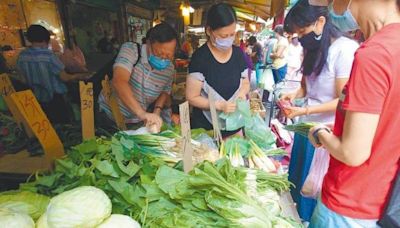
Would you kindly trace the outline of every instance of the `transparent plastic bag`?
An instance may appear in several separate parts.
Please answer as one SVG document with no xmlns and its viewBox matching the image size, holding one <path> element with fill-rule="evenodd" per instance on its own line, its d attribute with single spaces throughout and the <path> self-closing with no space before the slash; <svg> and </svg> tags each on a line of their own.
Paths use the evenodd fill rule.
<svg viewBox="0 0 400 228">
<path fill-rule="evenodd" d="M 225 128 L 222 130 L 230 131 L 234 131 L 243 127 L 244 127 L 245 123 L 245 119 L 250 117 L 251 116 L 250 111 L 250 105 L 249 101 L 243 100 L 237 100 L 236 103 L 237 107 L 236 112 L 227 114 L 223 113 L 220 114 L 220 118 L 224 120 L 225 120 Z"/>
<path fill-rule="evenodd" d="M 301 194 L 305 197 L 312 198 L 316 199 L 321 191 L 324 177 L 327 171 L 329 166 L 329 162 L 330 158 L 329 153 L 326 149 L 322 148 L 316 148 L 314 154 L 313 160 L 310 167 L 309 173 L 303 185 L 301 190 Z"/>
<path fill-rule="evenodd" d="M 251 118 L 247 118 L 246 121 L 244 129 L 245 129 L 245 134 L 247 138 L 252 140 L 260 147 L 266 150 L 276 148 L 276 144 L 275 143 L 277 138 L 265 122 L 260 116 L 259 114 L 254 114 L 256 115 L 251 116 Z"/>
</svg>

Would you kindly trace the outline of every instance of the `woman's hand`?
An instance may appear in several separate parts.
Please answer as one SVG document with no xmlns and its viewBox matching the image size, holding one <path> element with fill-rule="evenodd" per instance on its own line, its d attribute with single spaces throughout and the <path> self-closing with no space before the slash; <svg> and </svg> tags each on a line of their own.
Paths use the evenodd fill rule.
<svg viewBox="0 0 400 228">
<path fill-rule="evenodd" d="M 289 106 L 291 107 L 286 107 L 284 112 L 286 117 L 291 119 L 295 117 L 300 116 L 307 115 L 307 108 L 301 107 Z"/>
<path fill-rule="evenodd" d="M 331 129 L 331 127 L 326 125 L 320 124 L 316 126 L 310 129 L 308 137 L 313 146 L 316 148 L 322 147 L 323 145 L 319 142 L 318 135 L 320 131 L 325 131 L 320 129 L 328 128 L 326 129 Z M 319 131 L 316 135 L 315 134 L 316 131 Z M 315 135 L 316 137 L 313 136 Z"/>
<path fill-rule="evenodd" d="M 292 103 L 293 103 L 293 102 L 296 97 L 296 93 L 291 93 L 287 94 L 283 94 L 280 96 L 280 100 L 289 101 Z"/>
<path fill-rule="evenodd" d="M 225 113 L 232 113 L 236 111 L 236 103 L 225 101 L 217 101 L 215 107 L 216 105 L 216 109 Z"/>
</svg>

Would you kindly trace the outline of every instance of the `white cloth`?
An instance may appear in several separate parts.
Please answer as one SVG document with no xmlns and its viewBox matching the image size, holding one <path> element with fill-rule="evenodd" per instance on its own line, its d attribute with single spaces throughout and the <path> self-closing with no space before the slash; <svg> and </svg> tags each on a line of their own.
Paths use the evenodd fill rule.
<svg viewBox="0 0 400 228">
<path fill-rule="evenodd" d="M 296 69 L 300 69 L 302 62 L 303 48 L 300 43 L 297 45 L 290 44 L 288 49 L 288 53 L 287 57 L 288 67 L 292 67 Z"/>
<path fill-rule="evenodd" d="M 349 78 L 351 71 L 355 53 L 359 46 L 357 42 L 345 37 L 341 37 L 332 43 L 329 49 L 326 63 L 321 73 L 317 76 L 314 74 L 305 77 L 307 92 L 306 97 L 308 106 L 314 106 L 329 102 L 337 97 L 336 92 L 335 80 L 341 78 Z M 314 114 L 300 117 L 300 121 L 307 122 L 334 123 L 334 112 L 328 112 L 326 113 Z"/>
</svg>

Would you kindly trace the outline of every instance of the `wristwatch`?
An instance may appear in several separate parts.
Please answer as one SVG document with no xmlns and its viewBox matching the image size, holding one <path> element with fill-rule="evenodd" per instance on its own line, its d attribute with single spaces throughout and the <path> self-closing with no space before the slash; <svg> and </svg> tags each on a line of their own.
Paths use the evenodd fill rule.
<svg viewBox="0 0 400 228">
<path fill-rule="evenodd" d="M 328 133 L 332 133 L 332 132 L 329 128 L 325 127 L 321 127 L 323 128 L 320 128 L 314 131 L 312 135 L 314 139 L 314 140 L 317 144 L 321 145 L 321 143 L 319 139 L 318 134 L 321 130 L 327 131 Z"/>
</svg>

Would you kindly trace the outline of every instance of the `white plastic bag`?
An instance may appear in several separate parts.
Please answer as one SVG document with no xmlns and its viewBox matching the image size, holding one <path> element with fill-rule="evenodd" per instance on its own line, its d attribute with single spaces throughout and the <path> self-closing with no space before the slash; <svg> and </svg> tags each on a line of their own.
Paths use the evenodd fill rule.
<svg viewBox="0 0 400 228">
<path fill-rule="evenodd" d="M 319 148 L 315 149 L 313 160 L 310 167 L 309 173 L 303 185 L 301 190 L 301 194 L 305 197 L 312 198 L 316 199 L 321 191 L 324 177 L 327 171 L 329 166 L 329 162 L 330 158 L 329 153 L 326 149 L 322 148 Z"/>
<path fill-rule="evenodd" d="M 266 90 L 270 92 L 274 91 L 273 90 L 273 87 L 275 83 L 274 81 L 273 72 L 272 74 L 272 69 L 268 68 L 264 70 L 261 76 L 260 83 L 259 87 L 262 89 Z"/>
</svg>

